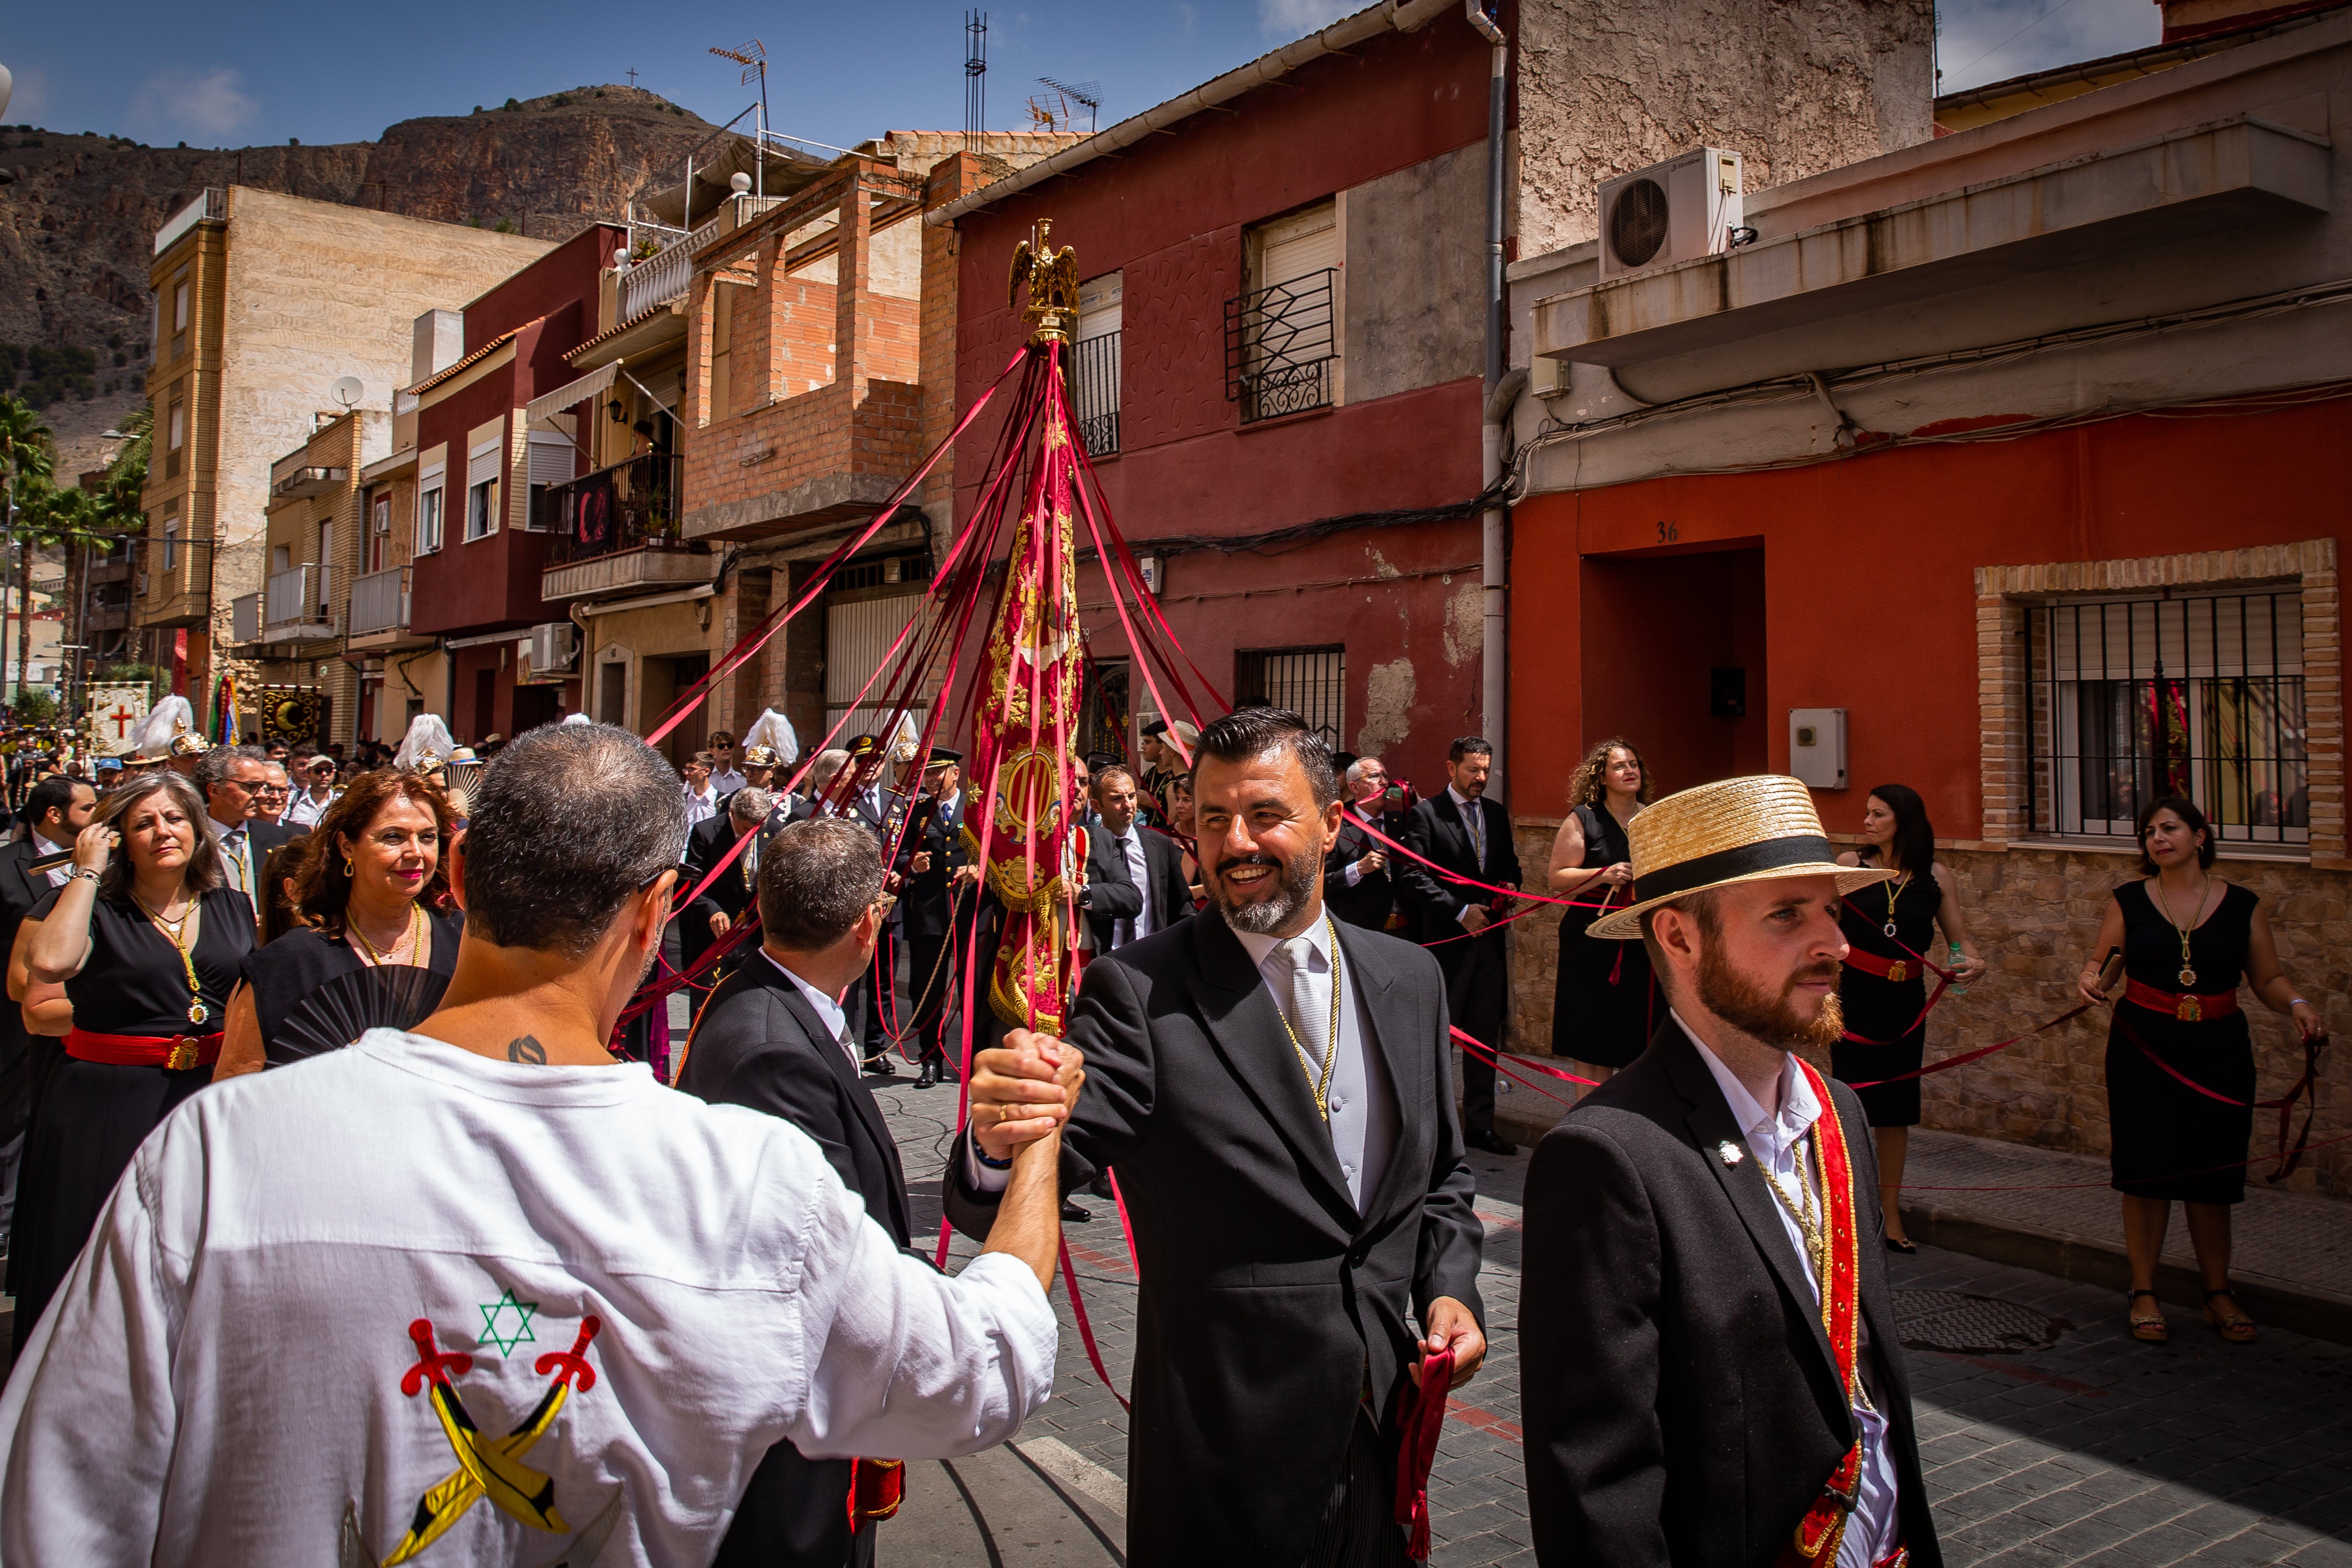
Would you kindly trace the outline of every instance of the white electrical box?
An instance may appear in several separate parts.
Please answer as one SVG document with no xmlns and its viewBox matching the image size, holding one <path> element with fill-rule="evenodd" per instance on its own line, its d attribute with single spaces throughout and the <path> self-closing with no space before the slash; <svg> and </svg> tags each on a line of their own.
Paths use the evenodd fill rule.
<svg viewBox="0 0 2352 1568">
<path fill-rule="evenodd" d="M 1801 708 L 1789 710 L 1790 773 L 1810 787 L 1820 789 L 1846 789 L 1848 785 L 1846 734 L 1846 710 L 1840 708 Z"/>
<path fill-rule="evenodd" d="M 1599 277 L 1603 281 L 1729 249 L 1732 231 L 1744 224 L 1744 174 L 1738 153 L 1704 146 L 1669 161 L 1601 183 L 1598 194 L 1601 219 Z"/>
</svg>

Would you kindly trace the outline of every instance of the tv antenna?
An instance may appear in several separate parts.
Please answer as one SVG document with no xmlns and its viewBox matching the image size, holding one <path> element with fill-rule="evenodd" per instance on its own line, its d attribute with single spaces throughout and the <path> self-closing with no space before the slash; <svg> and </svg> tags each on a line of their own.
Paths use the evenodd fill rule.
<svg viewBox="0 0 2352 1568">
<path fill-rule="evenodd" d="M 965 131 L 967 137 L 981 134 L 984 129 L 987 18 L 983 11 L 972 10 L 966 13 L 967 57 L 965 62 Z"/>
<path fill-rule="evenodd" d="M 1067 129 L 1075 115 L 1067 104 L 1074 103 L 1084 106 L 1088 111 L 1090 134 L 1097 129 L 1097 121 L 1101 100 L 1100 82 L 1092 80 L 1071 84 L 1046 76 L 1036 79 L 1040 84 L 1061 95 L 1065 100 L 1059 107 L 1060 125 L 1047 127 L 1051 129 Z M 1041 106 L 1037 99 L 1030 100 L 1033 116 L 1038 116 Z"/>
<path fill-rule="evenodd" d="M 765 54 L 763 43 L 756 37 L 732 49 L 712 46 L 708 52 L 735 61 L 742 67 L 741 84 L 750 85 L 756 81 L 759 87 L 762 127 L 767 119 L 767 99 L 765 88 Z"/>
</svg>

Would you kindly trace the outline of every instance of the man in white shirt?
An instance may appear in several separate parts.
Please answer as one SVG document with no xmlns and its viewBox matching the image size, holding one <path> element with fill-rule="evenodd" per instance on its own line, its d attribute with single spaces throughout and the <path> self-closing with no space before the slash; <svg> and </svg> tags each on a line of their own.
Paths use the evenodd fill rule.
<svg viewBox="0 0 2352 1568">
<path fill-rule="evenodd" d="M 735 767 L 736 738 L 731 731 L 721 730 L 709 736 L 708 746 L 713 763 L 710 778 L 711 786 L 721 797 L 745 786 L 750 780 Z"/>
<path fill-rule="evenodd" d="M 709 751 L 696 752 L 683 769 L 686 818 L 689 831 L 696 826 L 714 816 L 718 809 L 719 795 L 712 784 L 714 760 Z"/>
<path fill-rule="evenodd" d="M 441 1562 L 709 1563 L 756 1459 L 780 1439 L 820 1458 L 953 1457 L 1005 1440 L 1050 1394 L 1056 1331 L 1046 1295 L 1056 1244 L 1051 1155 L 1015 1163 L 1006 1232 L 953 1279 L 898 1250 L 804 1133 L 775 1118 L 677 1095 L 604 1047 L 660 939 L 684 830 L 675 777 L 633 734 L 604 725 L 560 725 L 520 736 L 484 779 L 450 880 L 467 923 L 443 1004 L 410 1035 L 379 1030 L 294 1072 L 249 1075 L 192 1099 L 145 1142 L 0 1395 L 0 1556 L 12 1563 L 93 1564 Z"/>
<path fill-rule="evenodd" d="M 1538 1562 L 1736 1568 L 1798 1559 L 1819 1568 L 1937 1568 L 1941 1557 L 1922 1476 L 1882 1236 L 1874 1144 L 1858 1099 L 1793 1054 L 1840 1037 L 1841 898 L 1886 873 L 1837 865 L 1803 784 L 1770 777 L 1725 780 L 1658 801 L 1631 825 L 1634 903 L 1595 921 L 1587 939 L 1643 940 L 1670 1006 L 1643 1056 L 1582 1100 L 1538 1145 L 1526 1176 L 1520 1341 L 1530 1523 Z"/>
<path fill-rule="evenodd" d="M 315 826 L 341 792 L 335 787 L 337 766 L 332 758 L 319 753 L 298 759 L 298 779 L 302 787 L 295 794 L 283 819 L 286 826 Z"/>
</svg>

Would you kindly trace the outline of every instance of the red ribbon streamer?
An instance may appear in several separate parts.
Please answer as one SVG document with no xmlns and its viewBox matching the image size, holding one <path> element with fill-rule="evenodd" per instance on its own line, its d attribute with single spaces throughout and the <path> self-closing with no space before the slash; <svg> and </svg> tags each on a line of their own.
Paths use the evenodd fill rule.
<svg viewBox="0 0 2352 1568">
<path fill-rule="evenodd" d="M 1426 1354 L 1420 1365 L 1418 1381 L 1404 1390 L 1399 1409 L 1402 1430 L 1395 1502 L 1395 1522 L 1409 1529 L 1408 1559 L 1426 1563 L 1431 1552 L 1428 1482 L 1444 1419 L 1454 1363 L 1454 1352 L 1449 1348 Z"/>
<path fill-rule="evenodd" d="M 2279 1167 L 2265 1179 L 2274 1184 L 2294 1172 L 2309 1144 L 2311 1122 L 2315 1110 L 2315 1087 L 2318 1058 L 2328 1039 L 2325 1034 L 2304 1038 L 2305 1064 L 2302 1075 L 2284 1095 L 2273 1100 L 2247 1101 L 2226 1096 L 2199 1082 L 2163 1059 L 2130 1026 L 2119 1010 L 2114 1026 L 2152 1063 L 2187 1087 L 2213 1100 L 2235 1108 L 2280 1110 L 2275 1156 Z M 2313 1101 L 2305 1115 L 2302 1135 L 2292 1151 L 2288 1147 L 2294 1106 L 2308 1093 Z"/>
</svg>

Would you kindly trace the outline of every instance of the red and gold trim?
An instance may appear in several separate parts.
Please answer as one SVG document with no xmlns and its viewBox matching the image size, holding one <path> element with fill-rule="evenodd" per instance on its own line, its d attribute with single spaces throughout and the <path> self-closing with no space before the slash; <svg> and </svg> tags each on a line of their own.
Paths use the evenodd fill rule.
<svg viewBox="0 0 2352 1568">
<path fill-rule="evenodd" d="M 64 1038 L 66 1054 L 79 1059 L 112 1065 L 162 1067 L 175 1070 L 212 1065 L 217 1060 L 224 1035 L 165 1037 L 136 1037 L 104 1034 L 74 1027 Z"/>
<path fill-rule="evenodd" d="M 2124 999 L 2138 1006 L 2185 1022 L 2200 1022 L 2237 1014 L 2240 1010 L 2236 991 L 2207 994 L 2171 992 L 2134 980 L 2126 980 Z"/>
<path fill-rule="evenodd" d="M 1823 1326 L 1850 1407 L 1857 1399 L 1860 1241 L 1856 1221 L 1852 1154 L 1826 1081 L 1810 1063 L 1796 1058 L 1821 1109 L 1811 1129 L 1822 1175 L 1822 1216 L 1828 1257 L 1819 1282 Z M 1780 1568 L 1832 1564 L 1859 1490 L 1863 1456 L 1859 1436 L 1823 1483 L 1822 1493 L 1797 1525 L 1790 1547 L 1781 1553 Z"/>
<path fill-rule="evenodd" d="M 1844 962 L 1847 966 L 1892 983 L 1902 983 L 1920 978 L 1920 970 L 1906 959 L 1889 960 L 1857 947 L 1850 947 Z"/>
</svg>

